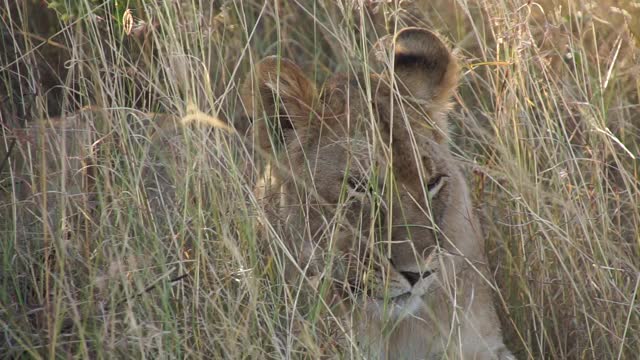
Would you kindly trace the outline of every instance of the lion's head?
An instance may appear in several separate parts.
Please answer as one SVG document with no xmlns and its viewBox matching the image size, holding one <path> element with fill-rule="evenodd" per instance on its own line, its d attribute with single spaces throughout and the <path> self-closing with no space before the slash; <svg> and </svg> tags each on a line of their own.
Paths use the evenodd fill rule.
<svg viewBox="0 0 640 360">
<path fill-rule="evenodd" d="M 257 64 L 255 75 L 243 86 L 243 98 L 249 114 L 254 120 L 253 131 L 260 148 L 276 156 L 278 167 L 274 172 L 275 184 L 269 191 L 272 213 L 282 228 L 287 247 L 303 268 L 310 262 L 315 270 L 333 277 L 344 297 L 364 305 L 366 316 L 376 321 L 387 316 L 400 320 L 407 314 L 417 315 L 436 312 L 448 307 L 446 299 L 452 294 L 442 284 L 455 282 L 463 268 L 475 268 L 476 275 L 484 272 L 483 240 L 469 200 L 467 185 L 449 152 L 446 114 L 452 94 L 457 84 L 459 68 L 456 59 L 445 44 L 433 33 L 424 29 L 408 28 L 378 44 L 376 56 L 383 69 L 379 72 L 363 71 L 333 75 L 318 92 L 312 81 L 291 61 L 270 56 Z M 476 296 L 494 311 L 486 286 L 478 285 Z M 432 333 L 446 329 L 449 325 L 436 324 L 430 327 Z M 470 275 L 460 283 L 477 283 L 476 276 Z M 432 323 L 439 323 L 447 312 L 443 311 Z M 454 260 L 443 263 L 441 254 L 446 254 Z M 486 319 L 496 323 L 495 312 Z"/>
</svg>

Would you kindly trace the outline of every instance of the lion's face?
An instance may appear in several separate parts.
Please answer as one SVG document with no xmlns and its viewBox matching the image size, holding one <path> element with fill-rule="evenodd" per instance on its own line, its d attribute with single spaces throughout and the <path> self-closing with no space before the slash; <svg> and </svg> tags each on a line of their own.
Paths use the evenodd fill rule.
<svg viewBox="0 0 640 360">
<path fill-rule="evenodd" d="M 331 274 L 345 296 L 365 301 L 370 312 L 398 314 L 413 312 L 424 305 L 425 295 L 440 274 L 438 256 L 442 251 L 461 252 L 460 247 L 477 246 L 477 242 L 453 243 L 449 237 L 470 210 L 465 202 L 467 189 L 458 169 L 452 164 L 445 140 L 447 129 L 445 117 L 451 93 L 457 81 L 457 63 L 447 48 L 436 36 L 425 30 L 411 28 L 400 32 L 393 40 L 382 43 L 378 57 L 386 67 L 381 73 L 338 74 L 329 79 L 319 93 L 299 68 L 286 59 L 268 58 L 257 64 L 257 88 L 250 81 L 244 86 L 245 102 L 255 120 L 254 132 L 262 148 L 275 153 L 284 171 L 279 176 L 278 188 L 272 192 L 283 192 L 283 200 L 274 213 L 283 225 L 288 246 L 302 264 L 309 261 L 322 273 L 331 257 Z"/>
<path fill-rule="evenodd" d="M 316 215 L 323 223 L 306 222 L 309 233 L 320 233 L 334 227 L 328 237 L 334 239 L 333 247 L 338 250 L 337 270 L 332 273 L 336 280 L 348 286 L 346 293 L 357 296 L 366 293 L 370 309 L 382 313 L 383 308 L 395 310 L 391 314 L 416 311 L 422 303 L 422 297 L 429 289 L 436 277 L 439 263 L 435 255 L 448 246 L 444 238 L 446 229 L 451 218 L 460 215 L 448 206 L 457 203 L 455 197 L 467 190 L 461 186 L 458 169 L 448 167 L 447 147 L 426 136 L 415 133 L 416 153 L 406 158 L 399 157 L 402 146 L 393 147 L 399 152 L 391 151 L 393 158 L 389 158 L 390 151 L 380 144 L 381 149 L 367 140 L 377 136 L 371 131 L 356 131 L 349 136 L 321 137 L 309 142 L 309 147 L 304 151 L 307 159 L 299 159 L 299 164 L 308 164 L 302 180 L 313 189 L 306 196 L 305 204 L 311 208 L 305 212 L 295 206 L 283 211 L 289 218 L 294 214 Z M 321 251 L 328 246 L 320 235 L 308 245 L 322 244 Z M 286 194 L 294 193 L 295 185 L 290 187 L 285 184 Z M 300 200 L 295 196 L 285 203 L 294 204 Z M 308 258 L 314 252 L 312 247 L 307 253 Z"/>
</svg>

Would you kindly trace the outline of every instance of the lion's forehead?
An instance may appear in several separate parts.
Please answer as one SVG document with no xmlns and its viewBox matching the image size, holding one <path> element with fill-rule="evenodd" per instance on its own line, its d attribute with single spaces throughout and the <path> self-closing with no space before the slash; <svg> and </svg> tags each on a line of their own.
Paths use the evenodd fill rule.
<svg viewBox="0 0 640 360">
<path fill-rule="evenodd" d="M 334 162 L 338 166 L 352 166 L 356 164 L 367 172 L 373 164 L 379 164 L 384 161 L 384 155 L 381 146 L 370 140 L 370 137 L 362 133 L 357 133 L 354 135 L 327 139 L 322 145 L 317 148 L 320 157 L 331 157 L 337 160 L 343 160 Z"/>
<path fill-rule="evenodd" d="M 387 165 L 393 166 L 398 180 L 402 181 L 406 178 L 411 181 L 419 181 L 418 177 L 428 177 L 436 173 L 446 174 L 449 169 L 447 164 L 450 159 L 446 150 L 446 145 L 442 145 L 425 136 L 416 136 L 413 142 L 406 141 L 400 146 L 393 146 L 382 141 L 374 141 L 372 132 L 356 131 L 347 136 L 333 137 L 325 139 L 321 139 L 319 144 L 310 146 L 317 151 L 316 158 L 335 167 L 343 169 L 349 168 L 364 173 L 369 173 L 376 169 L 383 172 L 387 170 Z"/>
</svg>

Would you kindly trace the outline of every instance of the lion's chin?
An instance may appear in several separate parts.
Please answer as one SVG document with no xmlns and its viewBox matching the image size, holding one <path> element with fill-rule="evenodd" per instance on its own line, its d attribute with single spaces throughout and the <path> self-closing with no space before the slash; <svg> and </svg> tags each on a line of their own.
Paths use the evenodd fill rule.
<svg viewBox="0 0 640 360">
<path fill-rule="evenodd" d="M 397 321 L 409 316 L 415 315 L 423 305 L 423 301 L 421 296 L 408 292 L 397 296 L 386 299 L 372 297 L 366 298 L 365 310 L 369 315 L 381 321 Z"/>
</svg>

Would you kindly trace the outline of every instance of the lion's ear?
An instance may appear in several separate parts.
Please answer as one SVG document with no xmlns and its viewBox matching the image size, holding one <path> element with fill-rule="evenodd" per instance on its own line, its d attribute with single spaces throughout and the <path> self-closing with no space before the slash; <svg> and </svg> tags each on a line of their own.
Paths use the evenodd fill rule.
<svg viewBox="0 0 640 360">
<path fill-rule="evenodd" d="M 437 106 L 448 102 L 458 82 L 459 68 L 455 57 L 444 43 L 433 33 L 427 30 L 419 28 L 406 28 L 397 33 L 395 37 L 384 39 L 379 45 L 377 58 L 390 65 L 393 58 L 393 68 L 395 76 L 399 83 L 398 87 L 402 94 L 424 103 Z M 384 55 L 391 55 L 386 60 Z"/>
<path fill-rule="evenodd" d="M 241 90 L 242 99 L 249 116 L 253 118 L 253 131 L 257 138 L 261 147 L 265 150 L 271 150 L 275 144 L 285 145 L 293 131 L 304 131 L 310 124 L 313 103 L 316 91 L 312 82 L 305 76 L 300 68 L 290 60 L 273 57 L 268 57 L 257 63 L 253 78 L 246 79 Z"/>
</svg>

